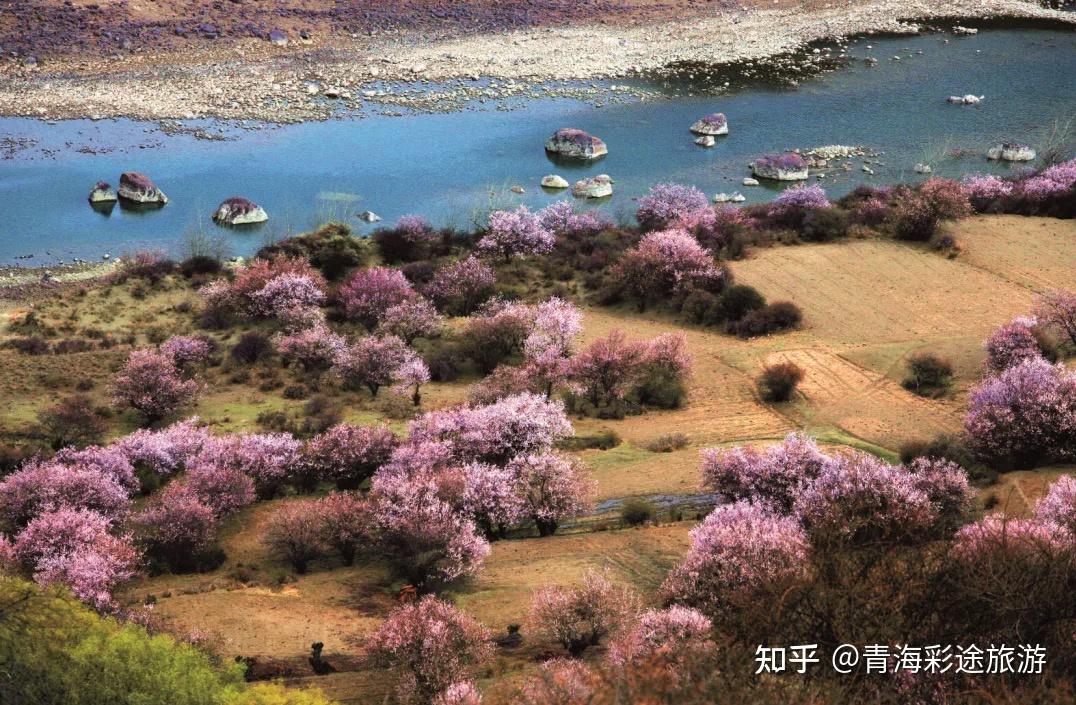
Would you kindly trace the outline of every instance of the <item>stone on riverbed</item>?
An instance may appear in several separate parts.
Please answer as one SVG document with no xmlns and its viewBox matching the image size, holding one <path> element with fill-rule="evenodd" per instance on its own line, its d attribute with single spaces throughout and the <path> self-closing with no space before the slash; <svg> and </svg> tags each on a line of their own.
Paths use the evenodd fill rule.
<svg viewBox="0 0 1076 705">
<path fill-rule="evenodd" d="M 590 160 L 598 158 L 608 153 L 606 144 L 599 138 L 577 129 L 571 128 L 563 128 L 554 133 L 545 144 L 546 151 L 565 157 Z"/>
<path fill-rule="evenodd" d="M 548 175 L 542 178 L 541 183 L 541 187 L 552 189 L 564 189 L 569 187 L 570 185 L 563 177 L 554 174 L 552 175 Z"/>
<path fill-rule="evenodd" d="M 768 155 L 760 158 L 751 164 L 752 171 L 755 177 L 781 181 L 799 181 L 808 179 L 808 165 L 806 161 L 801 155 L 793 153 L 785 153 L 777 155 Z"/>
<path fill-rule="evenodd" d="M 361 220 L 367 223 L 374 223 L 379 222 L 383 219 L 374 212 L 368 210 L 359 214 L 358 217 Z"/>
<path fill-rule="evenodd" d="M 607 197 L 613 193 L 612 182 L 607 176 L 603 178 L 604 174 L 593 178 L 580 180 L 575 183 L 572 189 L 573 196 L 590 199 Z"/>
<path fill-rule="evenodd" d="M 101 181 L 96 184 L 89 196 L 90 203 L 106 203 L 118 201 L 118 196 L 109 183 Z"/>
<path fill-rule="evenodd" d="M 695 140 L 695 144 L 704 147 L 713 147 L 716 142 L 713 136 L 709 135 L 702 135 Z"/>
<path fill-rule="evenodd" d="M 724 114 L 720 113 L 714 113 L 701 118 L 691 125 L 690 130 L 693 133 L 706 136 L 716 136 L 728 134 L 729 130 L 727 120 Z"/>
<path fill-rule="evenodd" d="M 262 207 L 246 198 L 238 197 L 232 197 L 221 203 L 213 216 L 213 220 L 219 224 L 226 225 L 240 225 L 260 223 L 268 221 L 268 215 Z"/>
<path fill-rule="evenodd" d="M 1014 143 L 1005 143 L 988 150 L 987 155 L 988 159 L 1009 161 L 1013 162 L 1030 161 L 1034 160 L 1037 156 L 1035 150 L 1026 145 Z"/>
<path fill-rule="evenodd" d="M 745 177 L 742 182 L 743 186 L 759 186 L 759 180 L 749 177 Z"/>
<path fill-rule="evenodd" d="M 154 183 L 149 177 L 138 172 L 126 172 L 121 175 L 118 192 L 118 198 L 142 204 L 158 204 L 163 205 L 168 203 L 168 198 Z"/>
</svg>

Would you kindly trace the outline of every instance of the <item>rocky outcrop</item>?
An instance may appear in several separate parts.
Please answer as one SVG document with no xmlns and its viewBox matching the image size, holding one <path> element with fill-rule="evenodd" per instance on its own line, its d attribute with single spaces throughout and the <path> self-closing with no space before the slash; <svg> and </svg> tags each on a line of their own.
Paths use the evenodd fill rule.
<svg viewBox="0 0 1076 705">
<path fill-rule="evenodd" d="M 149 177 L 138 172 L 126 172 L 121 175 L 118 192 L 118 198 L 140 204 L 158 204 L 163 205 L 168 203 L 168 198 L 154 183 Z"/>
<path fill-rule="evenodd" d="M 600 175 L 593 178 L 585 179 L 576 182 L 572 188 L 572 194 L 577 197 L 590 199 L 610 196 L 613 192 L 612 181 L 607 175 Z"/>
<path fill-rule="evenodd" d="M 1012 143 L 1004 143 L 988 150 L 987 155 L 988 159 L 995 160 L 1001 160 L 1015 162 L 1033 161 L 1037 155 L 1034 149 L 1027 145 Z"/>
<path fill-rule="evenodd" d="M 564 157 L 589 160 L 598 158 L 608 153 L 606 144 L 599 138 L 577 129 L 571 128 L 563 128 L 554 133 L 545 144 L 546 151 Z"/>
<path fill-rule="evenodd" d="M 260 223 L 268 221 L 268 215 L 262 207 L 246 198 L 238 197 L 233 197 L 223 201 L 213 215 L 213 220 L 218 224 L 231 226 Z"/>
<path fill-rule="evenodd" d="M 570 184 L 561 176 L 553 174 L 554 175 L 548 175 L 542 178 L 541 183 L 542 187 L 550 189 L 563 189 L 568 188 Z"/>
<path fill-rule="evenodd" d="M 109 183 L 101 181 L 96 184 L 89 196 L 90 203 L 111 203 L 117 201 L 118 197 L 115 191 Z"/>
<path fill-rule="evenodd" d="M 778 155 L 768 155 L 760 158 L 751 164 L 752 171 L 756 178 L 762 178 L 781 181 L 799 181 L 808 179 L 808 165 L 806 161 L 801 155 L 793 153 L 786 153 Z"/>
<path fill-rule="evenodd" d="M 720 113 L 714 113 L 701 118 L 691 125 L 690 131 L 698 135 L 718 136 L 728 134 L 729 130 L 727 120 L 724 114 Z"/>
</svg>

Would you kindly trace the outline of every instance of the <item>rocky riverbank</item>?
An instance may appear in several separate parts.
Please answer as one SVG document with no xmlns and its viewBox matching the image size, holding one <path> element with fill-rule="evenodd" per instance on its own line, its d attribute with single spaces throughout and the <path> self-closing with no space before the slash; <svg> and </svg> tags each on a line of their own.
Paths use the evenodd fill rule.
<svg viewBox="0 0 1076 705">
<path fill-rule="evenodd" d="M 471 101 L 491 102 L 503 108 L 505 100 L 566 94 L 595 102 L 614 101 L 628 95 L 646 95 L 646 89 L 607 84 L 622 77 L 659 75 L 670 67 L 756 62 L 779 56 L 789 70 L 841 56 L 840 38 L 867 33 L 915 33 L 923 20 L 960 17 L 963 21 L 1003 17 L 1045 20 L 1076 27 L 1076 15 L 1049 10 L 1023 0 L 871 0 L 837 7 L 782 7 L 775 9 L 729 9 L 725 3 L 713 4 L 707 16 L 640 26 L 595 23 L 536 27 L 497 33 L 480 32 L 449 38 L 420 40 L 414 33 L 337 38 L 308 46 L 295 42 L 274 54 L 275 46 L 262 39 L 235 39 L 230 45 L 178 58 L 175 54 L 147 52 L 93 59 L 83 56 L 35 62 L 9 60 L 0 67 L 0 113 L 48 119 L 126 117 L 155 120 L 200 118 L 251 119 L 280 123 L 326 119 L 340 114 L 394 106 L 430 110 L 457 108 Z M 833 41 L 837 45 L 818 54 L 791 52 L 818 41 Z"/>
</svg>

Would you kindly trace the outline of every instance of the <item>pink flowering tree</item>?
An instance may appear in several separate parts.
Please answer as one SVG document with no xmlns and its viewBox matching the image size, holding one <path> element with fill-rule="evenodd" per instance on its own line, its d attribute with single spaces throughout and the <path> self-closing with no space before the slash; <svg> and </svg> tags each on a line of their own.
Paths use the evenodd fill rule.
<svg viewBox="0 0 1076 705">
<path fill-rule="evenodd" d="M 803 528 L 795 518 L 775 515 L 761 505 L 743 501 L 719 506 L 697 527 L 691 531 L 691 544 L 687 557 L 669 573 L 662 590 L 669 601 L 693 607 L 712 617 L 723 617 L 747 605 L 779 594 L 788 587 L 805 581 L 808 576 L 809 543 Z"/>
<path fill-rule="evenodd" d="M 150 473 L 163 477 L 168 477 L 183 471 L 189 461 L 215 440 L 207 429 L 198 425 L 199 419 L 194 417 L 159 430 L 140 429 L 116 441 L 110 447 L 123 453 L 141 477 Z"/>
<path fill-rule="evenodd" d="M 325 295 L 320 281 L 308 275 L 286 272 L 273 277 L 261 288 L 250 295 L 251 304 L 250 309 L 255 317 L 278 320 L 289 326 L 301 327 L 320 320 L 320 307 L 325 301 Z"/>
<path fill-rule="evenodd" d="M 502 465 L 520 455 L 543 453 L 551 449 L 555 443 L 574 433 L 560 400 L 547 400 L 541 395 L 521 394 L 504 398 L 490 405 L 442 410 L 429 413 L 413 421 L 410 428 L 412 442 L 433 441 L 444 441 L 450 444 L 457 459 L 461 462 L 476 461 Z"/>
<path fill-rule="evenodd" d="M 315 514 L 319 517 L 322 542 L 339 554 L 345 565 L 352 565 L 356 554 L 365 547 L 369 547 L 373 532 L 372 525 L 373 520 L 371 503 L 359 494 L 350 492 L 335 492 L 317 500 Z"/>
<path fill-rule="evenodd" d="M 598 645 L 605 637 L 616 632 L 638 613 L 640 604 L 637 596 L 629 588 L 615 584 L 604 574 L 591 572 L 585 575 L 580 585 L 567 587 L 557 586 L 548 586 L 537 591 L 532 599 L 529 620 L 536 630 L 546 638 L 561 644 L 572 657 L 578 657 L 589 647 Z"/>
<path fill-rule="evenodd" d="M 542 662 L 538 674 L 526 680 L 521 689 L 518 700 L 524 705 L 581 705 L 594 702 L 603 688 L 609 688 L 608 683 L 582 661 L 569 658 L 557 658 Z"/>
<path fill-rule="evenodd" d="M 426 596 L 418 601 L 399 608 L 391 614 L 366 644 L 366 655 L 371 664 L 389 670 L 394 677 L 394 693 L 397 701 L 406 704 L 422 705 L 443 694 L 449 689 L 471 677 L 494 656 L 489 632 L 477 622 L 450 604 L 432 596 Z"/>
<path fill-rule="evenodd" d="M 426 299 L 416 296 L 390 307 L 383 312 L 377 331 L 383 335 L 392 335 L 402 339 L 405 343 L 410 344 L 417 338 L 431 338 L 439 334 L 444 324 L 443 320 L 433 305 Z"/>
<path fill-rule="evenodd" d="M 204 364 L 208 359 L 211 352 L 210 345 L 205 339 L 192 336 L 173 336 L 159 346 L 160 352 L 170 358 L 177 369 L 184 373 L 189 372 Z"/>
<path fill-rule="evenodd" d="M 934 527 L 936 533 L 947 536 L 967 522 L 973 510 L 973 497 L 969 485 L 967 472 L 962 467 L 948 460 L 921 457 L 913 460 L 906 468 L 911 477 L 914 487 L 925 494 L 929 500 L 937 517 Z"/>
<path fill-rule="evenodd" d="M 568 201 L 558 201 L 540 210 L 537 214 L 543 227 L 557 236 L 564 236 L 580 238 L 594 237 L 603 231 L 614 227 L 614 223 L 599 210 L 593 209 L 580 212 L 576 212 L 572 203 Z"/>
<path fill-rule="evenodd" d="M 423 293 L 432 300 L 440 311 L 452 315 L 467 315 L 473 312 L 493 295 L 495 280 L 494 271 L 474 256 L 447 265 L 436 271 L 431 281 L 423 289 Z"/>
<path fill-rule="evenodd" d="M 1061 365 L 1051 365 L 1040 357 L 1023 361 L 986 380 L 971 392 L 964 427 L 970 447 L 983 459 L 1005 468 L 1019 468 L 1034 467 L 1045 462 L 1067 460 L 1076 456 L 1076 373 L 1067 370 Z"/>
<path fill-rule="evenodd" d="M 148 555 L 166 564 L 174 571 L 183 572 L 194 569 L 198 563 L 198 558 L 217 540 L 218 520 L 213 509 L 205 504 L 187 487 L 177 483 L 170 485 L 145 509 L 134 517 Z"/>
<path fill-rule="evenodd" d="M 1070 475 L 1062 475 L 1050 487 L 1046 495 L 1038 501 L 1035 507 L 1035 517 L 1038 521 L 1063 527 L 1076 537 L 1076 480 Z"/>
<path fill-rule="evenodd" d="M 930 535 L 937 525 L 939 514 L 927 493 L 920 489 L 912 475 L 903 468 L 891 466 L 866 453 L 857 452 L 846 456 L 834 457 L 825 462 L 818 476 L 800 492 L 795 502 L 794 511 L 814 541 L 819 544 L 842 543 L 861 545 L 918 540 Z"/>
<path fill-rule="evenodd" d="M 1026 360 L 1040 357 L 1043 353 L 1034 330 L 1038 321 L 1033 318 L 1020 317 L 998 328 L 984 341 L 983 346 L 987 355 L 983 365 L 988 373 L 997 373 Z"/>
<path fill-rule="evenodd" d="M 653 186 L 649 193 L 638 200 L 636 218 L 644 231 L 654 231 L 668 228 L 678 221 L 695 217 L 696 213 L 710 208 L 709 202 L 705 194 L 695 188 L 666 183 Z"/>
<path fill-rule="evenodd" d="M 575 340 L 582 331 L 582 314 L 573 303 L 553 297 L 535 307 L 531 329 L 523 344 L 524 355 L 528 359 L 534 359 L 550 352 L 559 357 L 570 357 Z"/>
<path fill-rule="evenodd" d="M 711 639 L 713 626 L 710 619 L 697 610 L 676 604 L 661 610 L 649 610 L 643 613 L 629 626 L 621 631 L 610 646 L 608 657 L 611 664 L 618 668 L 638 667 L 659 658 L 663 664 L 674 666 L 679 659 L 691 653 L 712 652 L 716 647 Z"/>
<path fill-rule="evenodd" d="M 811 212 L 827 208 L 831 205 L 822 186 L 816 184 L 811 186 L 801 185 L 793 186 L 782 191 L 769 206 L 769 217 L 776 226 L 798 229 L 802 227 L 806 218 Z"/>
<path fill-rule="evenodd" d="M 461 681 L 451 685 L 439 694 L 431 701 L 432 705 L 481 705 L 482 701 L 482 697 L 481 693 L 475 685 L 469 681 Z"/>
<path fill-rule="evenodd" d="M 704 449 L 701 469 L 704 486 L 717 494 L 721 501 L 730 502 L 745 500 L 761 504 L 780 514 L 791 514 L 795 500 L 805 485 L 818 476 L 828 457 L 822 454 L 814 440 L 804 434 L 794 433 L 787 436 L 782 443 L 761 450 L 751 446 L 738 446 L 728 449 Z"/>
<path fill-rule="evenodd" d="M 47 461 L 31 460 L 0 482 L 0 519 L 7 530 L 14 531 L 26 525 L 40 514 L 61 509 L 90 510 L 110 519 L 118 519 L 126 514 L 130 505 L 129 493 L 116 479 L 93 468 Z"/>
<path fill-rule="evenodd" d="M 591 508 L 594 486 L 580 465 L 573 458 L 553 453 L 519 455 L 508 464 L 508 468 L 515 476 L 514 484 L 522 502 L 521 514 L 534 521 L 540 536 L 549 536 L 555 533 L 559 525 L 566 519 L 580 515 Z"/>
<path fill-rule="evenodd" d="M 112 381 L 112 399 L 117 406 L 134 408 L 149 422 L 158 420 L 195 401 L 201 387 L 195 380 L 184 380 L 171 358 L 154 350 L 144 349 L 133 351 L 123 367 Z"/>
<path fill-rule="evenodd" d="M 1057 289 L 1048 291 L 1036 297 L 1035 302 L 1035 317 L 1044 325 L 1056 330 L 1067 339 L 1070 345 L 1076 348 L 1076 292 Z"/>
<path fill-rule="evenodd" d="M 272 498 L 288 483 L 294 479 L 298 473 L 302 443 L 289 434 L 281 433 L 241 434 L 222 440 L 203 453 L 198 460 L 204 464 L 237 470 L 252 479 L 258 496 L 263 499 Z"/>
<path fill-rule="evenodd" d="M 479 534 L 473 522 L 442 497 L 442 487 L 435 477 L 385 474 L 384 481 L 375 483 L 372 495 L 372 527 L 375 545 L 382 554 L 395 563 L 402 574 L 413 585 L 424 591 L 429 591 L 460 578 L 476 574 L 490 550 L 489 545 Z"/>
<path fill-rule="evenodd" d="M 389 385 L 398 379 L 397 373 L 404 364 L 412 361 L 416 355 L 400 338 L 390 336 L 367 336 L 359 339 L 341 351 L 334 360 L 333 370 L 347 386 L 354 387 L 366 386 L 375 398 L 381 387 Z"/>
<path fill-rule="evenodd" d="M 320 505 L 310 500 L 301 500 L 287 503 L 277 508 L 264 526 L 262 534 L 262 542 L 271 552 L 291 565 L 297 573 L 304 574 L 310 562 L 322 556 L 325 551 L 325 547 L 319 509 Z"/>
<path fill-rule="evenodd" d="M 421 402 L 421 387 L 429 382 L 431 378 L 429 369 L 425 362 L 415 354 L 397 368 L 394 374 L 396 382 L 393 388 L 394 393 L 401 395 L 410 395 L 413 406 L 418 407 Z"/>
<path fill-rule="evenodd" d="M 627 296 L 635 300 L 642 311 L 651 302 L 691 287 L 713 288 L 715 284 L 723 275 L 715 264 L 713 255 L 703 248 L 691 234 L 681 228 L 648 233 L 643 237 L 638 246 L 625 252 L 616 264 L 615 271 Z"/>
<path fill-rule="evenodd" d="M 516 211 L 495 211 L 489 217 L 489 230 L 478 242 L 476 248 L 479 253 L 503 258 L 506 263 L 513 257 L 545 254 L 553 250 L 555 242 L 555 236 L 543 226 L 541 218 L 536 214 L 531 213 L 526 206 L 520 206 Z"/>
<path fill-rule="evenodd" d="M 69 588 L 79 599 L 100 611 L 109 612 L 117 608 L 112 595 L 116 586 L 135 575 L 139 557 L 128 536 L 117 536 L 111 533 L 112 523 L 110 519 L 90 510 L 67 508 L 45 513 L 32 520 L 18 536 L 14 545 L 14 555 L 24 569 L 31 573 L 35 581 L 41 585 L 62 584 Z"/>
<path fill-rule="evenodd" d="M 276 338 L 275 343 L 277 351 L 285 361 L 297 365 L 307 371 L 315 372 L 329 369 L 337 356 L 346 348 L 347 343 L 344 337 L 335 333 L 322 322 L 310 327 Z"/>
<path fill-rule="evenodd" d="M 60 449 L 50 461 L 113 479 L 129 493 L 139 491 L 140 485 L 133 466 L 124 452 L 120 449 L 113 446 L 103 447 L 93 445 L 79 450 L 71 446 Z"/>
<path fill-rule="evenodd" d="M 254 481 L 240 469 L 219 463 L 212 458 L 193 458 L 184 477 L 176 482 L 196 496 L 202 503 L 211 508 L 218 519 L 254 502 L 256 497 Z"/>
<path fill-rule="evenodd" d="M 646 351 L 644 346 L 627 340 L 622 331 L 614 330 L 607 336 L 593 342 L 573 358 L 569 374 L 573 382 L 577 384 L 581 395 L 596 407 L 606 406 L 623 399 L 637 378 Z"/>
<path fill-rule="evenodd" d="M 385 426 L 355 426 L 347 424 L 339 424 L 309 440 L 303 449 L 301 461 L 305 473 L 317 478 L 333 481 L 340 490 L 358 489 L 376 470 L 387 462 L 398 445 L 398 438 Z"/>
<path fill-rule="evenodd" d="M 462 468 L 465 486 L 462 502 L 465 513 L 474 519 L 487 538 L 491 539 L 504 537 L 510 527 L 517 523 L 522 517 L 525 509 L 524 500 L 517 488 L 517 473 L 514 468 L 507 468 L 481 463 L 469 463 Z"/>
<path fill-rule="evenodd" d="M 415 290 L 400 270 L 382 267 L 359 269 L 337 292 L 337 299 L 344 314 L 350 320 L 359 322 L 371 329 L 375 327 L 389 309 L 415 296 Z"/>
</svg>

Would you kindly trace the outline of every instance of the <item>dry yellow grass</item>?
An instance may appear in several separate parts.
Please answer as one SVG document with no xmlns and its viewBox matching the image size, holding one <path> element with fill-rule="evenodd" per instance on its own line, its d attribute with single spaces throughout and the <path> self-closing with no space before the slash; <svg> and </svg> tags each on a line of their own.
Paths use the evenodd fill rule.
<svg viewBox="0 0 1076 705">
<path fill-rule="evenodd" d="M 1076 286 L 1076 221 L 1044 218 L 1028 218 L 1017 216 L 992 216 L 969 219 L 955 224 L 951 227 L 963 250 L 960 260 L 1006 280 L 1037 291 L 1050 288 L 1071 288 Z"/>
</svg>

